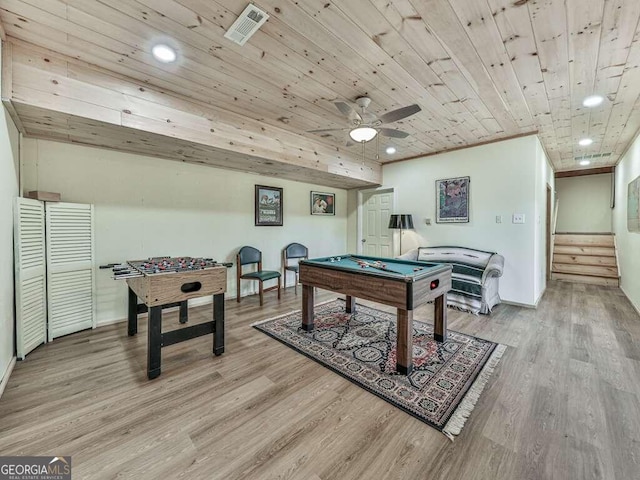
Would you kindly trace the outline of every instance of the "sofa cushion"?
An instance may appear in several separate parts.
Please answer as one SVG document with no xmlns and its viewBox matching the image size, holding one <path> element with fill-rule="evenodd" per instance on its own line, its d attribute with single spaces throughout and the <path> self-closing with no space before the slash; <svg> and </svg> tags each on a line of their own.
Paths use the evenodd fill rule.
<svg viewBox="0 0 640 480">
<path fill-rule="evenodd" d="M 482 285 L 474 281 L 463 280 L 452 275 L 452 286 L 451 291 L 457 293 L 465 295 L 470 295 L 475 297 L 482 298 Z"/>
</svg>

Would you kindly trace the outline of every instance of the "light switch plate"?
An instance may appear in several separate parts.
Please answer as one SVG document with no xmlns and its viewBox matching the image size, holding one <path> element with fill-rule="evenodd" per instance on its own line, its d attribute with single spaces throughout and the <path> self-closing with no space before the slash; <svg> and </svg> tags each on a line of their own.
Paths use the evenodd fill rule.
<svg viewBox="0 0 640 480">
<path fill-rule="evenodd" d="M 515 224 L 524 224 L 525 222 L 525 214 L 513 214 L 512 221 Z"/>
<path fill-rule="evenodd" d="M 502 223 L 502 216 L 500 215 L 496 215 L 496 223 Z"/>
<path fill-rule="evenodd" d="M 431 225 L 432 220 L 430 219 L 432 218 L 426 218 L 425 221 L 426 225 Z"/>
</svg>

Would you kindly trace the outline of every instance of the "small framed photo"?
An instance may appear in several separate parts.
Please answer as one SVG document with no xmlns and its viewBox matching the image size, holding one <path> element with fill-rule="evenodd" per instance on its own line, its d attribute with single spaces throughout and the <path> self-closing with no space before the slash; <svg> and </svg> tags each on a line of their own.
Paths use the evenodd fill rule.
<svg viewBox="0 0 640 480">
<path fill-rule="evenodd" d="M 438 180 L 436 182 L 436 202 L 437 206 L 436 217 L 436 223 L 465 223 L 469 222 L 469 202 L 470 198 L 469 194 L 470 176 Z"/>
<path fill-rule="evenodd" d="M 311 206 L 311 215 L 335 215 L 335 194 L 333 193 L 317 192 L 311 191 L 311 200 L 310 198 Z"/>
<path fill-rule="evenodd" d="M 283 188 L 265 186 L 259 185 L 255 185 L 255 226 L 283 226 Z"/>
</svg>

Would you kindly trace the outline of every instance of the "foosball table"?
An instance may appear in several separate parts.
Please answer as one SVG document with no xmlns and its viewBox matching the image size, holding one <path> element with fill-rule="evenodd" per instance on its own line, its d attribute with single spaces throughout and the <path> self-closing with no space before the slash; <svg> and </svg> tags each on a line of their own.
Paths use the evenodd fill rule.
<svg viewBox="0 0 640 480">
<path fill-rule="evenodd" d="M 110 264 L 116 279 L 126 280 L 128 287 L 128 336 L 137 335 L 137 315 L 148 311 L 147 377 L 152 380 L 161 374 L 161 348 L 207 334 L 213 334 L 213 352 L 217 357 L 224 352 L 224 294 L 226 290 L 226 272 L 231 263 L 220 263 L 208 258 L 178 257 L 156 257 L 145 260 L 128 261 L 124 264 Z M 185 327 L 162 333 L 162 310 L 166 308 L 180 307 L 180 324 L 188 323 L 188 299 L 213 295 L 213 316 L 212 321 Z M 138 297 L 144 302 L 138 305 Z"/>
</svg>

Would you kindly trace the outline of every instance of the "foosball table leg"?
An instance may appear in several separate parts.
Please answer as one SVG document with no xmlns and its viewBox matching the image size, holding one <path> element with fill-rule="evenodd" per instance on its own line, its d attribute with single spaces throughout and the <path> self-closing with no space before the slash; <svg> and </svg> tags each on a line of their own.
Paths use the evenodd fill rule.
<svg viewBox="0 0 640 480">
<path fill-rule="evenodd" d="M 224 300 L 224 293 L 220 294 L 213 295 L 213 309 L 214 335 L 213 353 L 216 355 L 221 355 L 224 351 L 224 315 L 225 311 Z"/>
<path fill-rule="evenodd" d="M 179 321 L 182 325 L 188 322 L 188 301 L 184 301 L 180 302 L 179 313 Z"/>
<path fill-rule="evenodd" d="M 149 307 L 148 323 L 147 370 L 148 379 L 152 379 L 158 377 L 161 372 L 161 359 L 162 337 L 162 306 Z"/>
<path fill-rule="evenodd" d="M 128 290 L 128 335 L 133 336 L 137 334 L 137 317 L 138 313 L 137 308 L 137 296 L 130 287 Z"/>
</svg>

